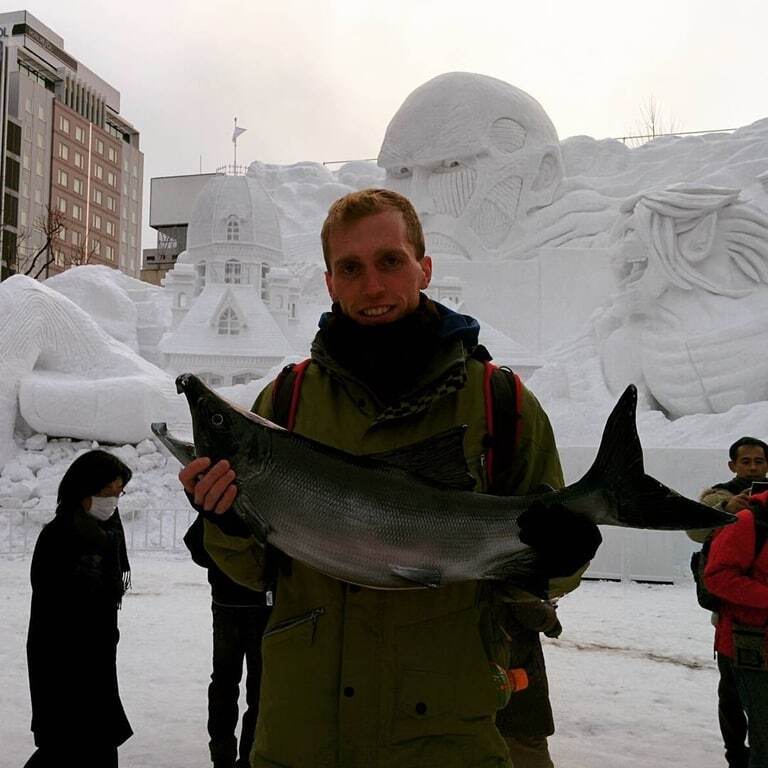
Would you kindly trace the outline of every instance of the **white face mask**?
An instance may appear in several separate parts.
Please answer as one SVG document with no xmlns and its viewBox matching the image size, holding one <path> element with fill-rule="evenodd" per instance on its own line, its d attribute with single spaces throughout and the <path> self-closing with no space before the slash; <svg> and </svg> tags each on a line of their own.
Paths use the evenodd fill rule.
<svg viewBox="0 0 768 768">
<path fill-rule="evenodd" d="M 98 520 L 105 521 L 111 517 L 117 507 L 118 497 L 104 497 L 94 496 L 90 498 L 92 502 L 89 514 Z"/>
</svg>

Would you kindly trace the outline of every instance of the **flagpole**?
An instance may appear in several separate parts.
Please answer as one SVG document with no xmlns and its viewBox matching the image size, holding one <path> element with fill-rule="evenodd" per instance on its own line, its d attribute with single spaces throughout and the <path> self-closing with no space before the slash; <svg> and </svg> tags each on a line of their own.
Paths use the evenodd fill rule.
<svg viewBox="0 0 768 768">
<path fill-rule="evenodd" d="M 238 118 L 234 117 L 234 130 L 233 134 L 234 138 L 233 145 L 234 143 L 234 163 L 233 172 L 236 176 L 237 172 L 236 152 L 237 146 L 237 119 Z"/>
</svg>

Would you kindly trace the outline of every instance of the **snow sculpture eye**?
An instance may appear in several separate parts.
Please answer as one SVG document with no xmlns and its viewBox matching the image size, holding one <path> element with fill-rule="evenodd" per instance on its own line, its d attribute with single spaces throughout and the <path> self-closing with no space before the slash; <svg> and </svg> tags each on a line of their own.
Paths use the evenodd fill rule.
<svg viewBox="0 0 768 768">
<path fill-rule="evenodd" d="M 211 418 L 212 425 L 216 427 L 221 427 L 224 423 L 224 418 L 222 414 L 218 413 L 214 413 Z"/>
<path fill-rule="evenodd" d="M 407 178 L 411 176 L 411 169 L 405 165 L 400 167 L 390 168 L 386 171 L 392 178 L 401 179 Z"/>
<path fill-rule="evenodd" d="M 444 172 L 453 170 L 458 169 L 461 165 L 460 160 L 444 160 L 436 167 L 436 172 Z"/>
</svg>

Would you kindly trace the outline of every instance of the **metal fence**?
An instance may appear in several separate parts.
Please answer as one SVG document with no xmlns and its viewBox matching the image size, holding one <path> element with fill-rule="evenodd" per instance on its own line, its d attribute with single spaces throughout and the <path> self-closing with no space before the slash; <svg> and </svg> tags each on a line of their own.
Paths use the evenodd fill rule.
<svg viewBox="0 0 768 768">
<path fill-rule="evenodd" d="M 181 508 L 152 508 L 119 510 L 125 530 L 127 549 L 135 552 L 150 551 L 177 551 L 185 548 L 182 538 L 197 513 L 190 507 Z M 40 530 L 44 524 L 54 517 L 53 512 L 45 513 L 39 510 L 0 508 L 0 555 L 17 554 L 22 555 L 31 553 Z"/>
</svg>

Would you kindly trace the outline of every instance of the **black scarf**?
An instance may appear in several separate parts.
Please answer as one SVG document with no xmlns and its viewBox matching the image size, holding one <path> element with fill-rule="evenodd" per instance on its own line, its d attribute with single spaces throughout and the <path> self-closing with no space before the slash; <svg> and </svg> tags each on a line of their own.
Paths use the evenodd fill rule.
<svg viewBox="0 0 768 768">
<path fill-rule="evenodd" d="M 427 371 L 436 351 L 442 343 L 440 314 L 432 302 L 422 293 L 418 308 L 404 317 L 388 324 L 367 326 L 356 323 L 343 314 L 338 304 L 334 304 L 331 312 L 326 315 L 320 333 L 328 352 L 336 361 L 364 383 L 383 403 L 388 404 L 395 401 L 410 391 L 421 374 Z"/>
</svg>

